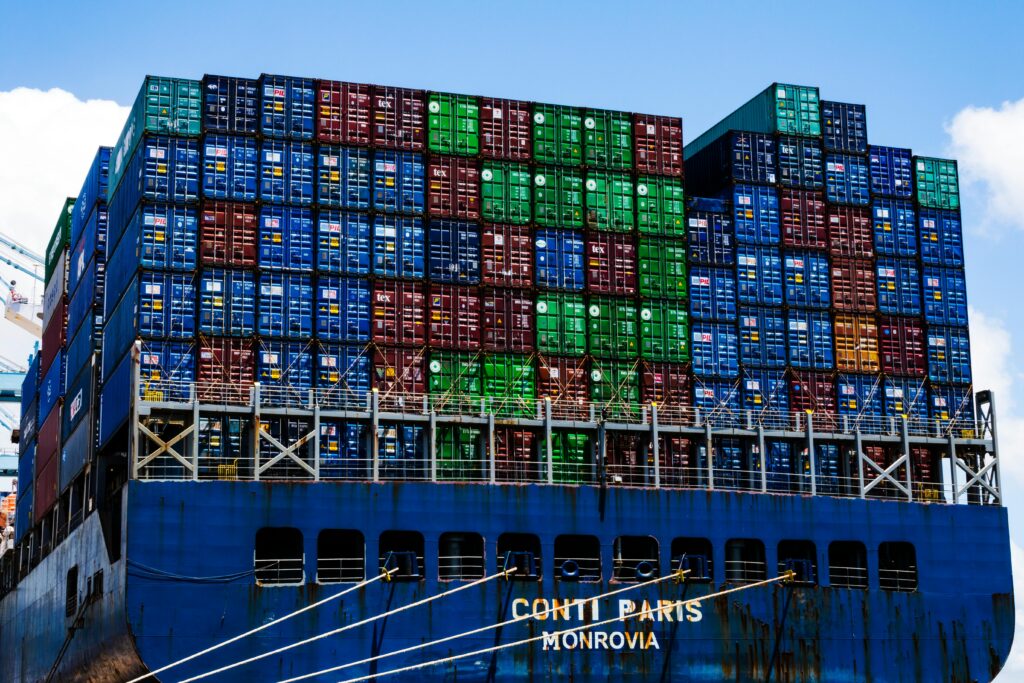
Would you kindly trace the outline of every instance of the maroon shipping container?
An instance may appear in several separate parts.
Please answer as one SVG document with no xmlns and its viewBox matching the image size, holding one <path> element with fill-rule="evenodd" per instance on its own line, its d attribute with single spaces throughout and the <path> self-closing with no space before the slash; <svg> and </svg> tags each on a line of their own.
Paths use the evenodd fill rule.
<svg viewBox="0 0 1024 683">
<path fill-rule="evenodd" d="M 427 202 L 429 214 L 433 216 L 458 218 L 472 220 L 480 219 L 479 178 L 480 174 L 475 161 L 463 158 L 443 156 L 433 158 L 428 167 L 427 176 Z"/>
<path fill-rule="evenodd" d="M 853 207 L 828 205 L 828 222 L 829 248 L 832 255 L 861 258 L 870 258 L 874 256 L 873 233 L 870 215 L 867 209 Z"/>
<path fill-rule="evenodd" d="M 587 281 L 589 290 L 593 292 L 620 295 L 634 295 L 637 289 L 636 250 L 632 237 L 607 233 L 590 233 L 586 247 Z"/>
<path fill-rule="evenodd" d="M 688 486 L 697 484 L 698 478 L 702 474 L 697 471 L 692 455 L 692 442 L 686 438 L 674 436 L 659 435 L 659 458 L 661 466 L 660 476 L 662 485 L 673 486 Z"/>
<path fill-rule="evenodd" d="M 550 398 L 556 407 L 554 411 L 557 415 L 557 405 L 585 406 L 589 398 L 588 368 L 585 358 L 541 357 L 538 363 L 537 386 L 537 397 L 542 398 Z"/>
<path fill-rule="evenodd" d="M 53 313 L 43 333 L 40 363 L 40 377 L 44 377 L 66 340 L 67 322 L 67 297 L 62 296 Z"/>
<path fill-rule="evenodd" d="M 480 350 L 480 297 L 477 287 L 472 287 L 433 284 L 429 298 L 429 342 L 432 347 L 471 351 Z"/>
<path fill-rule="evenodd" d="M 423 91 L 383 86 L 376 86 L 374 93 L 373 132 L 373 142 L 376 146 L 414 151 L 423 151 L 425 144 L 425 123 L 424 119 L 425 105 L 425 95 Z"/>
<path fill-rule="evenodd" d="M 200 402 L 249 404 L 251 391 L 254 381 L 254 364 L 255 357 L 252 341 L 244 339 L 214 337 L 203 339 L 197 367 L 197 391 Z"/>
<path fill-rule="evenodd" d="M 200 221 L 200 260 L 203 265 L 242 267 L 256 266 L 257 261 L 258 226 L 256 207 L 251 204 L 228 202 L 207 201 L 204 205 Z"/>
<path fill-rule="evenodd" d="M 681 118 L 636 114 L 634 120 L 635 165 L 638 172 L 681 177 L 683 173 L 683 135 Z"/>
<path fill-rule="evenodd" d="M 371 379 L 374 387 L 383 395 L 390 394 L 401 395 L 426 393 L 425 375 L 423 369 L 424 348 L 417 349 L 382 347 L 376 347 L 373 352 L 373 370 Z"/>
<path fill-rule="evenodd" d="M 534 262 L 533 253 L 533 243 L 528 226 L 517 226 L 502 224 L 484 224 L 481 237 L 481 280 L 483 284 L 506 287 L 532 287 Z"/>
<path fill-rule="evenodd" d="M 640 436 L 635 434 L 609 433 L 606 437 L 606 466 L 608 474 L 617 483 L 636 485 L 653 484 L 653 471 L 647 471 L 647 460 L 641 450 Z"/>
<path fill-rule="evenodd" d="M 800 190 L 782 189 L 779 200 L 783 242 L 786 246 L 824 249 L 828 247 L 826 206 L 822 193 Z"/>
<path fill-rule="evenodd" d="M 879 348 L 883 373 L 891 375 L 909 377 L 924 377 L 927 370 L 927 360 L 925 346 L 925 331 L 922 323 L 918 320 L 894 317 L 881 317 L 879 327 Z"/>
<path fill-rule="evenodd" d="M 377 281 L 374 286 L 372 308 L 372 340 L 377 344 L 422 345 L 426 342 L 425 307 L 425 296 L 423 284 L 418 283 L 391 281 Z"/>
<path fill-rule="evenodd" d="M 58 494 L 59 471 L 60 457 L 51 457 L 46 463 L 37 462 L 34 485 L 34 500 L 33 504 L 34 520 L 37 523 L 41 522 L 46 515 L 53 507 L 56 502 Z"/>
<path fill-rule="evenodd" d="M 481 297 L 483 310 L 482 327 L 482 345 L 484 349 L 494 351 L 533 351 L 535 340 L 535 329 L 532 297 L 527 293 L 520 290 L 501 288 L 483 290 Z"/>
<path fill-rule="evenodd" d="M 372 97 L 373 86 L 368 85 L 333 81 L 320 81 L 318 85 L 317 102 L 317 139 L 323 142 L 362 145 L 368 145 L 371 139 Z"/>
<path fill-rule="evenodd" d="M 877 293 L 875 281 L 875 269 L 871 260 L 846 258 L 836 258 L 832 260 L 831 273 L 832 303 L 836 311 L 870 313 L 877 311 Z"/>
<path fill-rule="evenodd" d="M 499 427 L 494 430 L 496 475 L 499 481 L 527 481 L 536 480 L 540 475 L 537 464 L 533 459 L 533 450 L 536 436 L 532 431 L 516 430 L 511 428 Z"/>
<path fill-rule="evenodd" d="M 862 449 L 865 457 L 884 469 L 891 463 L 890 456 L 885 446 L 877 445 L 863 445 Z M 865 484 L 877 479 L 879 475 L 878 471 L 866 462 L 863 466 L 863 477 Z M 868 495 L 874 497 L 887 497 L 892 494 L 886 492 L 887 482 L 874 487 Z M 901 467 L 892 474 L 899 480 L 904 477 Z M 850 471 L 856 474 L 856 452 L 851 457 L 855 459 Z M 890 483 L 887 488 L 892 488 Z"/>
<path fill-rule="evenodd" d="M 941 482 L 940 471 L 941 453 L 924 446 L 911 446 L 910 451 L 912 478 L 916 485 L 915 496 L 926 499 L 937 499 L 939 491 L 938 486 Z"/>
<path fill-rule="evenodd" d="M 40 427 L 37 433 L 37 473 L 39 469 L 39 463 L 44 463 L 51 459 L 59 460 L 61 444 L 62 406 L 58 403 L 50 412 L 46 420 Z"/>
<path fill-rule="evenodd" d="M 795 374 L 789 379 L 790 399 L 790 410 L 796 412 L 813 411 L 815 428 L 819 429 L 836 428 L 837 399 L 836 386 L 831 375 L 827 373 L 814 373 L 804 372 Z"/>
<path fill-rule="evenodd" d="M 670 363 L 659 363 L 645 362 L 642 367 L 640 388 L 641 402 L 645 404 L 656 403 L 659 408 L 666 407 L 674 409 L 692 406 L 691 382 L 686 365 Z"/>
<path fill-rule="evenodd" d="M 516 161 L 528 161 L 531 157 L 531 108 L 529 103 L 523 101 L 488 98 L 482 98 L 479 111 L 480 149 L 483 157 Z"/>
</svg>

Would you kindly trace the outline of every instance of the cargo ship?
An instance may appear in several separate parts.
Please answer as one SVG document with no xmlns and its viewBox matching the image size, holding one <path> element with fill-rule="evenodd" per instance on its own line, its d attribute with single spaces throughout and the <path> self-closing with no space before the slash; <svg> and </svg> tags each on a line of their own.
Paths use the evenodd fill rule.
<svg viewBox="0 0 1024 683">
<path fill-rule="evenodd" d="M 15 549 L 0 559 L 0 635 L 11 653 L 0 660 L 0 680 L 28 682 L 253 681 L 989 681 L 1008 657 L 1015 627 L 1007 515 L 1001 499 L 994 396 L 972 386 L 956 162 L 869 144 L 864 106 L 821 100 L 818 88 L 775 83 L 684 148 L 681 118 L 267 74 L 254 79 L 207 75 L 200 80 L 147 77 L 116 146 L 100 149 L 79 195 L 64 204 L 47 253 L 43 343 L 23 386 Z"/>
</svg>

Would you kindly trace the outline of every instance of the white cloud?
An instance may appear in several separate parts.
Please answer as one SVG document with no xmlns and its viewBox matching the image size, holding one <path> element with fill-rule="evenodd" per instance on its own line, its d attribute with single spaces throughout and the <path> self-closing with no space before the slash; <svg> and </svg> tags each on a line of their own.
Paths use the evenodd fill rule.
<svg viewBox="0 0 1024 683">
<path fill-rule="evenodd" d="M 70 93 L 59 89 L 44 90 L 18 88 L 0 93 L 0 230 L 42 255 L 51 234 L 64 199 L 78 193 L 97 148 L 102 145 L 113 146 L 127 117 L 128 109 L 108 100 L 80 100 Z M 26 358 L 36 340 L 11 324 L 0 321 L 0 339 L 3 355 L 19 362 Z M 22 285 L 29 285 L 30 277 L 21 277 L 8 266 L 0 264 L 0 272 Z M 41 297 L 42 289 L 40 284 L 35 293 Z M 30 295 L 33 289 L 23 292 Z"/>
<path fill-rule="evenodd" d="M 980 228 L 987 230 L 1008 227 L 1024 230 L 1024 214 L 1020 210 L 1020 199 L 1024 194 L 1024 133 L 1024 98 L 1014 102 L 1005 102 L 998 108 L 969 106 L 958 112 L 946 129 L 951 141 L 951 154 L 958 159 L 963 190 L 979 193 L 979 205 L 985 206 Z"/>
</svg>

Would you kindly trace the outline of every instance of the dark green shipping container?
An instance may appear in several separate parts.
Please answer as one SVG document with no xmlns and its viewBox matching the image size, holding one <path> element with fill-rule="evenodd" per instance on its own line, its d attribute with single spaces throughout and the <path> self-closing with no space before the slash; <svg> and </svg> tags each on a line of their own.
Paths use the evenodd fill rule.
<svg viewBox="0 0 1024 683">
<path fill-rule="evenodd" d="M 686 236 L 684 189 L 683 183 L 679 179 L 654 176 L 639 176 L 636 187 L 637 201 L 637 224 L 640 233 L 656 235 L 682 237 Z"/>
<path fill-rule="evenodd" d="M 537 413 L 535 400 L 536 396 L 535 369 L 530 358 L 520 354 L 495 354 L 485 357 L 482 363 L 483 391 L 494 414 L 500 416 L 512 416 L 535 417 Z"/>
<path fill-rule="evenodd" d="M 589 166 L 614 170 L 631 170 L 633 166 L 633 141 L 631 117 L 630 113 L 604 110 L 585 110 L 583 119 L 584 135 L 584 153 L 585 163 Z"/>
<path fill-rule="evenodd" d="M 648 360 L 684 363 L 690 361 L 689 336 L 689 318 L 687 305 L 681 301 L 666 301 L 647 301 L 643 303 L 640 312 L 640 351 L 643 358 Z"/>
<path fill-rule="evenodd" d="M 557 431 L 552 434 L 552 452 L 553 478 L 556 483 L 569 484 L 582 484 L 594 481 L 593 468 L 588 461 L 589 445 L 589 438 L 587 434 Z M 542 458 L 546 458 L 545 446 L 542 442 L 541 449 Z"/>
<path fill-rule="evenodd" d="M 44 285 L 49 283 L 51 277 L 55 271 L 57 264 L 61 262 L 61 258 L 64 250 L 68 245 L 70 233 L 71 218 L 76 198 L 67 198 L 59 216 L 45 252 Z"/>
<path fill-rule="evenodd" d="M 581 172 L 566 168 L 550 167 L 537 168 L 534 175 L 534 210 L 536 223 L 544 227 L 567 228 L 583 228 L 584 196 L 583 192 L 584 182 Z"/>
<path fill-rule="evenodd" d="M 632 299 L 607 297 L 591 297 L 588 306 L 588 327 L 589 351 L 591 355 L 609 358 L 631 358 L 636 357 L 638 348 L 637 312 L 636 303 Z"/>
<path fill-rule="evenodd" d="M 679 299 L 686 297 L 688 292 L 687 269 L 687 245 L 684 241 L 650 238 L 640 238 L 638 250 L 639 292 L 642 297 Z"/>
<path fill-rule="evenodd" d="M 537 347 L 540 352 L 556 355 L 575 356 L 585 354 L 587 350 L 587 329 L 586 308 L 583 295 L 547 292 L 537 293 L 536 306 L 536 325 Z"/>
<path fill-rule="evenodd" d="M 481 369 L 477 354 L 439 351 L 432 351 L 428 365 L 428 392 L 435 396 L 445 396 L 454 401 L 463 399 L 465 397 L 473 398 L 482 396 L 481 385 Z"/>
<path fill-rule="evenodd" d="M 571 107 L 545 104 L 536 104 L 534 108 L 533 121 L 533 158 L 535 162 L 569 165 L 579 165 L 582 161 L 582 117 L 579 110 Z"/>
<path fill-rule="evenodd" d="M 471 96 L 440 93 L 430 93 L 427 104 L 428 112 L 427 128 L 428 132 L 428 149 L 434 153 L 470 156 L 478 154 L 480 150 L 479 131 L 479 108 L 476 98 Z"/>
<path fill-rule="evenodd" d="M 586 224 L 588 228 L 604 231 L 621 232 L 630 232 L 635 228 L 634 207 L 634 188 L 632 180 L 629 175 L 609 172 L 592 171 L 587 174 L 585 185 Z"/>
<path fill-rule="evenodd" d="M 593 402 L 601 404 L 610 416 L 620 416 L 636 413 L 640 402 L 638 361 L 601 361 L 594 359 L 591 368 L 590 397 Z"/>
<path fill-rule="evenodd" d="M 506 223 L 520 225 L 529 223 L 531 219 L 532 195 L 530 170 L 527 164 L 493 162 L 484 162 L 481 174 L 482 216 L 485 221 L 496 223 Z"/>
<path fill-rule="evenodd" d="M 454 425 L 438 428 L 436 444 L 438 478 L 450 480 L 481 480 L 485 476 L 487 459 L 483 447 L 483 441 L 481 430 Z"/>
</svg>

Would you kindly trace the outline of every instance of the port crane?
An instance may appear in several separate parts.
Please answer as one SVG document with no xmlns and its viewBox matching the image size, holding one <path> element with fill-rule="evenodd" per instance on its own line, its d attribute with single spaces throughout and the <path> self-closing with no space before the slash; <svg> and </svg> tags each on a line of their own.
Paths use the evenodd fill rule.
<svg viewBox="0 0 1024 683">
<path fill-rule="evenodd" d="M 2 300 L 5 318 L 37 338 L 42 337 L 42 297 L 38 290 L 44 279 L 42 273 L 45 258 L 0 231 L 0 263 L 9 267 L 28 277 L 36 286 L 32 287 L 32 294 L 28 294 L 17 288 L 17 281 L 0 275 L 0 284 L 5 291 Z"/>
</svg>

